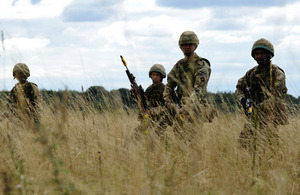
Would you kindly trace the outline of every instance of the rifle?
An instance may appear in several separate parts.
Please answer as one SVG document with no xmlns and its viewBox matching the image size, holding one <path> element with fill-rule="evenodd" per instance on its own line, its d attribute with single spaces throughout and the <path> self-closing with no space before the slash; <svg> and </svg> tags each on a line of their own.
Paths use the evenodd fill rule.
<svg viewBox="0 0 300 195">
<path fill-rule="evenodd" d="M 135 76 L 130 72 L 127 66 L 127 64 L 123 57 L 122 58 L 122 54 L 120 57 L 123 64 L 126 68 L 126 71 L 125 71 L 131 84 L 131 87 L 136 91 L 131 94 L 133 95 L 135 100 L 137 100 L 138 105 L 142 111 L 143 111 L 147 110 L 148 106 L 147 105 L 146 98 L 144 92 L 144 91 L 141 85 L 138 86 L 138 85 L 135 80 Z"/>
</svg>

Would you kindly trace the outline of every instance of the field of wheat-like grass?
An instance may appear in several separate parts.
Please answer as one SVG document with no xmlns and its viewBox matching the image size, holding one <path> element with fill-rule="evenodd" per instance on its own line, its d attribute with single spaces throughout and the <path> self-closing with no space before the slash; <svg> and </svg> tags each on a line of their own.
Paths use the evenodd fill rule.
<svg viewBox="0 0 300 195">
<path fill-rule="evenodd" d="M 89 105 L 79 102 L 79 106 L 70 106 L 66 103 L 54 100 L 48 105 L 43 105 L 40 123 L 35 125 L 17 118 L 6 118 L 0 122 L 0 194 L 299 194 L 300 190 L 300 115 L 291 115 L 289 125 L 279 127 L 279 146 L 278 151 L 267 158 L 257 156 L 257 163 L 253 167 L 253 154 L 239 147 L 238 138 L 245 119 L 242 113 L 220 113 L 212 122 L 202 124 L 196 123 L 191 126 L 195 131 L 190 141 L 175 136 L 172 127 L 167 128 L 164 136 L 159 137 L 150 129 L 136 138 L 134 130 L 138 125 L 137 111 L 118 108 L 100 112 Z"/>
</svg>

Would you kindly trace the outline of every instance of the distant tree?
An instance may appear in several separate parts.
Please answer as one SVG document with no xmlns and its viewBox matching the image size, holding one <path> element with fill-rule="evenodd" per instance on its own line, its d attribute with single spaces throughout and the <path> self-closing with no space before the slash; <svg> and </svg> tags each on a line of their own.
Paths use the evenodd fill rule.
<svg viewBox="0 0 300 195">
<path fill-rule="evenodd" d="M 120 93 L 122 101 L 123 104 L 129 107 L 135 107 L 135 105 L 136 105 L 131 96 L 130 90 L 129 89 L 121 88 L 117 90 L 120 92 Z"/>
<path fill-rule="evenodd" d="M 97 109 L 101 111 L 109 109 L 123 108 L 125 109 L 132 108 L 136 108 L 136 105 L 131 96 L 129 89 L 122 88 L 115 90 L 107 91 L 104 87 L 100 86 L 91 86 L 84 92 L 62 90 L 58 91 L 48 90 L 40 90 L 42 96 L 45 103 L 48 104 L 54 101 L 60 101 L 65 103 L 70 107 L 83 109 L 83 106 L 90 105 Z M 233 112 L 240 108 L 239 106 L 234 93 L 232 92 L 219 92 L 215 93 L 208 93 L 208 98 L 209 102 L 213 104 L 220 110 L 224 112 Z M 297 98 L 291 95 L 287 94 L 286 99 L 289 109 L 291 113 L 299 113 L 300 97 Z M 9 91 L 0 91 L 0 99 L 2 104 L 4 105 Z M 83 103 L 86 102 L 87 104 Z"/>
<path fill-rule="evenodd" d="M 208 98 L 211 103 L 215 104 L 215 105 L 219 110 L 224 111 L 231 112 L 235 111 L 238 107 L 238 105 L 236 99 L 235 94 L 231 92 L 218 92 L 216 93 L 208 93 Z"/>
<path fill-rule="evenodd" d="M 104 87 L 100 86 L 91 86 L 93 87 L 89 87 L 84 94 L 85 99 L 89 102 L 93 104 L 93 106 L 99 110 L 101 110 L 109 108 L 113 103 L 113 99 L 111 95 Z"/>
</svg>

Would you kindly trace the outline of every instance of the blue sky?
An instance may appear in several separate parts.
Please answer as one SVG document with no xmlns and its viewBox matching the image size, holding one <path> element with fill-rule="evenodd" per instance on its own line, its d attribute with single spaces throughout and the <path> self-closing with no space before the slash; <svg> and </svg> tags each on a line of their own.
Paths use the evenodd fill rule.
<svg viewBox="0 0 300 195">
<path fill-rule="evenodd" d="M 300 96 L 300 58 L 298 50 L 300 43 L 300 17 L 298 13 L 300 8 L 300 2 L 295 0 L 268 0 L 264 1 L 232 0 L 149 0 L 145 1 L 139 0 L 6 0 L 0 2 L 0 28 L 4 33 L 5 38 L 4 43 L 5 51 L 0 50 L 0 89 L 10 90 L 16 82 L 12 77 L 12 67 L 19 62 L 24 62 L 31 68 L 31 74 L 30 81 L 37 83 L 40 88 L 57 90 L 62 89 L 81 90 L 81 85 L 86 90 L 89 86 L 100 85 L 109 90 L 121 88 L 129 88 L 129 83 L 119 56 L 123 55 L 127 62 L 130 70 L 135 74 L 137 82 L 145 88 L 150 85 L 151 81 L 148 77 L 148 71 L 152 65 L 158 63 L 163 64 L 168 72 L 178 60 L 183 57 L 178 45 L 178 38 L 183 31 L 192 30 L 199 36 L 200 44 L 196 51 L 197 54 L 210 60 L 212 72 L 208 87 L 209 92 L 226 91 L 234 91 L 238 79 L 244 75 L 246 71 L 256 65 L 250 54 L 253 42 L 262 37 L 271 41 L 275 48 L 275 56 L 272 63 L 279 65 L 286 72 L 288 92 L 296 97 Z"/>
</svg>

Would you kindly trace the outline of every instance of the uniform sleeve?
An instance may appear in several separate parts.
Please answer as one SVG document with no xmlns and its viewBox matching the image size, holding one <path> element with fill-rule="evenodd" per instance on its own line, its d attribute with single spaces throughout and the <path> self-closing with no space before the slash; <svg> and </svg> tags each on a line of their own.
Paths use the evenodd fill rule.
<svg viewBox="0 0 300 195">
<path fill-rule="evenodd" d="M 287 105 L 284 100 L 285 100 L 285 96 L 287 92 L 286 83 L 286 77 L 284 72 L 282 69 L 278 68 L 275 73 L 275 81 L 273 85 L 273 90 L 272 92 L 275 98 L 275 102 L 274 121 L 276 124 L 283 125 L 287 125 L 288 123 L 288 109 Z"/>
<path fill-rule="evenodd" d="M 7 98 L 7 103 L 6 105 L 8 109 L 12 111 L 12 110 L 16 108 L 17 104 L 16 90 L 16 86 L 14 86 L 12 90 L 10 92 Z"/>
<path fill-rule="evenodd" d="M 173 104 L 174 102 L 172 97 L 173 97 L 175 93 L 174 89 L 177 85 L 176 78 L 176 70 L 175 65 L 168 75 L 167 78 L 167 84 L 165 85 L 165 89 L 163 95 L 165 102 L 168 106 L 168 104 Z"/>
<path fill-rule="evenodd" d="M 245 98 L 245 93 L 244 93 L 247 86 L 246 79 L 246 75 L 244 76 L 238 80 L 238 82 L 236 86 L 236 89 L 235 94 L 239 102 L 241 102 L 242 98 Z"/>
<path fill-rule="evenodd" d="M 149 110 L 152 106 L 151 93 L 153 89 L 151 84 L 146 90 L 144 94 L 145 98 L 146 98 L 146 102 L 148 106 L 148 108 Z"/>
<path fill-rule="evenodd" d="M 7 98 L 7 102 L 10 103 L 16 103 L 16 93 L 15 95 L 16 91 L 16 87 L 13 87 L 13 88 L 10 92 Z"/>
<path fill-rule="evenodd" d="M 196 71 L 195 76 L 195 83 L 194 88 L 197 96 L 200 101 L 204 101 L 206 98 L 207 90 L 207 86 L 211 73 L 211 69 L 209 63 L 205 60 L 200 60 L 198 63 L 198 64 L 200 68 Z"/>
<path fill-rule="evenodd" d="M 273 87 L 273 92 L 272 92 L 276 99 L 277 98 L 284 99 L 287 92 L 286 82 L 286 78 L 285 74 L 281 69 L 277 68 L 275 72 L 275 77 Z"/>
<path fill-rule="evenodd" d="M 30 98 L 31 102 L 35 109 L 37 109 L 38 108 L 40 103 L 41 103 L 42 99 L 38 86 L 35 84 L 31 84 L 32 88 L 31 94 L 32 92 L 32 98 Z"/>
<path fill-rule="evenodd" d="M 146 89 L 144 94 L 147 99 L 149 98 L 150 91 L 151 89 L 151 85 Z"/>
</svg>

